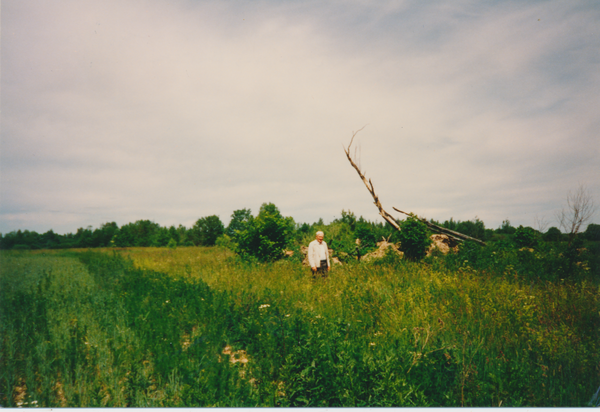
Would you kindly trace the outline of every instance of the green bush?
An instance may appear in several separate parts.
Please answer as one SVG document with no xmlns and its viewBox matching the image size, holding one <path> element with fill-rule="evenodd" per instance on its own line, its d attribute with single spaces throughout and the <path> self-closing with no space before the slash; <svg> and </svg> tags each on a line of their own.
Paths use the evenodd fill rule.
<svg viewBox="0 0 600 412">
<path fill-rule="evenodd" d="M 248 260 L 257 260 L 260 262 L 266 262 L 278 260 L 284 256 L 284 251 L 293 233 L 295 223 L 291 217 L 283 217 L 277 207 L 271 203 L 264 203 L 261 207 L 257 217 L 249 220 L 246 224 L 244 230 L 237 232 L 237 240 L 236 251 L 239 255 Z"/>
<path fill-rule="evenodd" d="M 519 248 L 527 247 L 525 248 L 533 248 L 537 246 L 538 242 L 537 236 L 537 232 L 533 228 L 529 227 L 523 227 L 521 224 L 517 229 L 513 237 L 513 240 Z"/>
<path fill-rule="evenodd" d="M 457 224 L 456 231 L 481 240 L 485 240 L 486 232 L 484 223 L 477 216 L 473 220 L 460 222 Z"/>
<path fill-rule="evenodd" d="M 215 244 L 218 246 L 233 250 L 235 249 L 235 243 L 229 235 L 225 233 L 220 236 L 217 239 Z"/>
<path fill-rule="evenodd" d="M 250 209 L 245 208 L 243 209 L 236 210 L 232 213 L 230 222 L 225 232 L 230 238 L 234 239 L 237 235 L 237 233 L 244 230 L 246 226 L 253 218 Z"/>
<path fill-rule="evenodd" d="M 354 232 L 354 236 L 361 240 L 360 244 L 361 248 L 365 249 L 365 252 L 375 249 L 377 241 L 382 239 L 377 239 L 375 234 L 372 228 L 365 224 L 357 224 Z"/>
<path fill-rule="evenodd" d="M 547 232 L 543 235 L 543 240 L 547 242 L 557 242 L 561 240 L 562 234 L 560 230 L 558 228 L 554 227 L 550 227 Z"/>
<path fill-rule="evenodd" d="M 410 215 L 401 225 L 401 230 L 399 234 L 399 238 L 401 243 L 401 249 L 404 253 L 406 258 L 414 261 L 422 259 L 426 254 L 427 249 L 431 243 L 427 229 L 427 226 L 417 218 Z"/>
<path fill-rule="evenodd" d="M 591 223 L 592 224 L 589 224 L 584 234 L 587 240 L 592 241 L 600 241 L 600 225 Z"/>
</svg>

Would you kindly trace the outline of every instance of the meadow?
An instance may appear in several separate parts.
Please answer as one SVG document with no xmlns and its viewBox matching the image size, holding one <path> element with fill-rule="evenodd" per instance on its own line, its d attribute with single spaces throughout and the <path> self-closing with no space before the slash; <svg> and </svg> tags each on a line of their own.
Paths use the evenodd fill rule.
<svg viewBox="0 0 600 412">
<path fill-rule="evenodd" d="M 351 261 L 333 268 L 327 279 L 313 279 L 297 258 L 269 263 L 248 263 L 222 247 L 180 247 L 176 248 L 136 248 L 56 251 L 0 251 L 0 406 L 9 407 L 300 406 L 587 406 L 600 384 L 600 296 L 598 284 L 585 280 L 532 281 L 520 267 L 499 264 L 496 272 L 485 271 L 464 261 L 446 265 L 434 256 L 417 263 L 390 254 L 367 263 Z"/>
</svg>

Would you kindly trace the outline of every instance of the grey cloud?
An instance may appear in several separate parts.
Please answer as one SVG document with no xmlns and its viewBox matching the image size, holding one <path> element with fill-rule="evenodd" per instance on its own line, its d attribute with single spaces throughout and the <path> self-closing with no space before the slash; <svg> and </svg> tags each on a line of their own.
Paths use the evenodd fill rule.
<svg viewBox="0 0 600 412">
<path fill-rule="evenodd" d="M 442 220 L 450 217 L 468 219 L 477 215 L 493 228 L 508 216 L 513 222 L 527 224 L 532 211 L 560 208 L 565 192 L 582 180 L 593 181 L 598 171 L 596 96 L 600 81 L 598 74 L 597 8 L 586 3 L 500 3 L 312 2 L 156 2 L 4 1 L 2 17 L 2 126 L 0 231 L 23 228 L 67 231 L 113 219 L 121 224 L 147 217 L 163 224 L 191 224 L 202 215 L 217 214 L 226 222 L 233 210 L 249 206 L 256 213 L 262 202 L 271 201 L 297 220 L 311 222 L 349 209 L 370 219 L 380 219 L 369 196 L 341 151 L 354 130 L 369 124 L 357 137 L 362 163 L 386 206 L 395 206 Z M 590 187 L 597 199 L 600 188 L 595 182 Z"/>
</svg>

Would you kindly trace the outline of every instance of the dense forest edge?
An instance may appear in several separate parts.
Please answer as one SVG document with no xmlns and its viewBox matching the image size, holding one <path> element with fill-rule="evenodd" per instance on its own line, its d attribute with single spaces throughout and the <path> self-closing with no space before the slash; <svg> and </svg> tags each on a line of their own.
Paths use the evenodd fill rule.
<svg viewBox="0 0 600 412">
<path fill-rule="evenodd" d="M 397 244 L 407 255 L 418 260 L 424 256 L 430 243 L 426 238 L 433 233 L 410 217 L 396 222 L 405 228 L 404 233 L 399 232 L 388 223 L 373 222 L 356 216 L 350 211 L 342 210 L 340 217 L 327 224 L 321 219 L 314 223 L 296 223 L 292 217 L 284 217 L 273 203 L 264 203 L 255 217 L 248 208 L 234 211 L 227 227 L 216 214 L 200 218 L 190 229 L 182 225 L 165 227 L 149 220 L 140 220 L 120 226 L 115 222 L 104 223 L 94 230 L 91 226 L 63 235 L 50 231 L 40 234 L 34 231 L 20 230 L 0 235 L 0 250 L 80 249 L 97 248 L 158 247 L 170 248 L 198 246 L 222 246 L 230 249 L 246 260 L 273 261 L 295 254 L 294 260 L 301 257 L 301 248 L 313 240 L 316 230 L 324 231 L 326 242 L 339 262 L 347 263 L 377 249 L 377 244 L 383 240 Z M 459 253 L 444 259 L 449 264 L 456 265 L 459 260 L 466 257 L 472 266 L 487 271 L 502 273 L 506 266 L 515 263 L 522 268 L 521 273 L 549 280 L 586 276 L 598 281 L 597 277 L 600 273 L 600 225 L 591 222 L 583 232 L 565 233 L 553 226 L 549 228 L 515 227 L 506 219 L 498 229 L 486 228 L 484 222 L 477 218 L 467 221 L 456 221 L 452 218 L 443 222 L 429 220 L 435 224 L 486 242 L 488 246 L 482 247 L 467 241 L 458 246 Z M 418 249 L 416 252 L 409 250 L 411 246 Z"/>
</svg>

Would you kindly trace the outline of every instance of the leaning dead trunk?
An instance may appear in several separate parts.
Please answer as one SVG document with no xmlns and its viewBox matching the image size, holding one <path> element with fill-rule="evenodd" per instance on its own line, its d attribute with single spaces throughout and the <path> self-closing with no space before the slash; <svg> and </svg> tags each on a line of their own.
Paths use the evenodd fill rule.
<svg viewBox="0 0 600 412">
<path fill-rule="evenodd" d="M 369 192 L 373 198 L 375 204 L 379 211 L 381 216 L 397 230 L 401 232 L 401 229 L 393 216 L 384 210 L 378 197 L 375 192 L 373 185 L 370 179 L 367 179 L 359 167 L 353 160 L 350 154 L 350 148 L 357 133 L 364 129 L 364 127 L 354 132 L 349 145 L 344 150 L 349 161 L 352 166 L 357 172 Z M 452 238 L 457 241 L 461 242 L 464 240 L 470 240 L 485 245 L 483 241 L 442 227 L 434 224 L 424 219 L 419 218 L 419 220 L 426 224 L 431 231 L 444 234 Z M 411 216 L 416 216 L 413 214 L 404 212 L 394 207 L 395 210 L 401 213 Z"/>
<path fill-rule="evenodd" d="M 394 207 L 392 208 L 397 211 L 406 215 L 415 217 L 427 225 L 429 229 L 437 233 L 444 234 L 455 239 L 460 241 L 465 240 L 470 240 L 485 246 L 485 242 L 475 238 L 469 236 L 440 226 L 432 223 L 424 219 L 418 217 L 413 214 L 404 212 Z"/>
<path fill-rule="evenodd" d="M 344 149 L 347 157 L 349 161 L 354 168 L 357 172 L 372 196 L 375 204 L 379 210 L 381 216 L 396 229 L 399 231 L 401 230 L 399 226 L 393 217 L 383 209 L 378 197 L 375 192 L 373 185 L 370 179 L 368 181 L 360 169 L 355 163 L 352 159 L 350 155 L 350 148 L 353 140 L 357 133 L 363 129 L 364 127 L 353 133 L 352 139 L 347 149 Z"/>
</svg>

